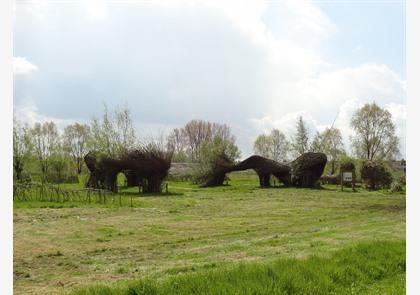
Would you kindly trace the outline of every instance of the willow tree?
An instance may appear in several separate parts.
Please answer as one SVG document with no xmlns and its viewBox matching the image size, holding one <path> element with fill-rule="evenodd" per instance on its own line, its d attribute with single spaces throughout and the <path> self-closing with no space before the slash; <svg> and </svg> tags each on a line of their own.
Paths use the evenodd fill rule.
<svg viewBox="0 0 420 295">
<path fill-rule="evenodd" d="M 287 160 L 290 149 L 290 143 L 287 139 L 285 135 L 281 131 L 277 129 L 273 129 L 269 135 L 263 134 L 259 135 L 256 139 L 254 143 L 254 152 L 258 155 L 271 159 L 278 162 Z"/>
<path fill-rule="evenodd" d="M 294 147 L 296 155 L 301 155 L 309 150 L 309 132 L 307 127 L 303 120 L 302 116 L 301 115 L 298 119 L 296 126 L 296 131 L 295 135 L 293 139 L 293 149 Z"/>
<path fill-rule="evenodd" d="M 125 107 L 121 109 L 117 107 L 114 112 L 110 112 L 105 104 L 102 119 L 95 118 L 92 120 L 90 128 L 91 132 L 91 136 L 88 145 L 90 150 L 94 150 L 105 154 L 110 157 L 119 157 L 136 148 L 139 144 L 130 111 Z"/>
<path fill-rule="evenodd" d="M 35 154 L 39 162 L 41 170 L 42 180 L 45 181 L 48 172 L 51 160 L 51 156 L 56 152 L 59 145 L 59 137 L 57 128 L 54 122 L 46 122 L 42 124 L 37 122 L 34 126 L 30 131 L 30 134 Z"/>
<path fill-rule="evenodd" d="M 399 140 L 395 133 L 396 127 L 392 120 L 392 115 L 388 110 L 380 108 L 374 101 L 372 104 L 366 104 L 355 112 L 351 120 L 351 125 L 354 129 L 356 135 L 351 138 L 353 150 L 358 157 L 369 160 L 382 159 L 391 159 L 399 153 Z"/>
<path fill-rule="evenodd" d="M 63 145 L 64 149 L 68 152 L 73 159 L 76 165 L 76 170 L 77 174 L 81 174 L 83 163 L 84 162 L 83 158 L 87 152 L 87 145 L 90 135 L 90 127 L 85 124 L 81 124 L 76 122 L 76 123 L 69 125 L 64 128 L 63 141 Z"/>
<path fill-rule="evenodd" d="M 14 175 L 17 181 L 21 181 L 24 168 L 32 150 L 32 146 L 30 138 L 29 127 L 27 124 L 23 125 L 18 121 L 14 117 L 13 122 L 13 163 Z"/>
<path fill-rule="evenodd" d="M 328 160 L 331 164 L 331 174 L 334 174 L 335 172 L 336 163 L 345 153 L 344 147 L 340 130 L 331 126 L 330 128 L 326 128 L 323 132 L 317 132 L 312 142 L 311 147 L 311 152 L 321 152 L 326 154 Z"/>
</svg>

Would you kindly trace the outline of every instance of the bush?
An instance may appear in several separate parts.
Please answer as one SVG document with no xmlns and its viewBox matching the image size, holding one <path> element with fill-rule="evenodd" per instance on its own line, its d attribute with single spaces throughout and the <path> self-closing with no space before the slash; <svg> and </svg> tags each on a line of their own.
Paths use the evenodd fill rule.
<svg viewBox="0 0 420 295">
<path fill-rule="evenodd" d="M 367 188 L 374 190 L 380 188 L 389 188 L 393 179 L 391 173 L 385 167 L 382 163 L 371 161 L 366 161 L 362 163 L 361 170 L 361 177 Z"/>
<path fill-rule="evenodd" d="M 390 192 L 401 192 L 403 189 L 400 183 L 395 181 L 394 180 L 391 184 L 390 190 L 392 191 Z"/>
<path fill-rule="evenodd" d="M 399 183 L 404 186 L 405 184 L 406 186 L 406 175 L 405 174 L 403 175 L 399 178 Z"/>
</svg>

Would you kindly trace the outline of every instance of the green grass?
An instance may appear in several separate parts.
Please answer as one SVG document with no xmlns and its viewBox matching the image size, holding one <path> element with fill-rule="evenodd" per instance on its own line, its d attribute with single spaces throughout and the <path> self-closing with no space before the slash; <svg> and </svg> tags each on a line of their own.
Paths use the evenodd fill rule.
<svg viewBox="0 0 420 295">
<path fill-rule="evenodd" d="M 364 243 L 338 251 L 329 257 L 312 256 L 305 260 L 291 259 L 280 259 L 272 263 L 247 263 L 224 268 L 168 278 L 164 280 L 141 280 L 123 283 L 116 286 L 97 285 L 76 291 L 72 295 L 97 295 L 104 294 L 115 295 L 200 294 L 321 294 L 405 294 L 405 242 L 376 242 Z"/>
<path fill-rule="evenodd" d="M 256 270 L 271 267 L 275 269 L 276 261 L 302 262 L 315 255 L 319 259 L 328 259 L 359 242 L 390 241 L 390 249 L 405 239 L 405 194 L 394 194 L 384 191 L 368 192 L 361 188 L 354 193 L 349 189 L 341 193 L 339 186 L 328 186 L 316 190 L 277 187 L 268 189 L 259 189 L 257 175 L 250 173 L 231 173 L 229 186 L 202 189 L 185 182 L 169 182 L 170 194 L 137 196 L 135 188 L 122 188 L 121 195 L 128 200 L 133 196 L 133 209 L 126 204 L 122 207 L 106 204 L 31 202 L 14 202 L 14 294 L 66 294 L 72 290 L 100 283 L 116 284 L 127 287 L 125 281 L 148 278 L 153 286 L 162 291 L 165 283 L 173 279 L 206 275 L 209 270 L 214 276 L 235 270 L 241 263 L 255 265 Z M 405 274 L 399 273 L 393 277 L 386 276 L 363 287 L 366 294 L 399 294 L 404 286 Z M 79 187 L 68 184 L 69 189 Z"/>
</svg>

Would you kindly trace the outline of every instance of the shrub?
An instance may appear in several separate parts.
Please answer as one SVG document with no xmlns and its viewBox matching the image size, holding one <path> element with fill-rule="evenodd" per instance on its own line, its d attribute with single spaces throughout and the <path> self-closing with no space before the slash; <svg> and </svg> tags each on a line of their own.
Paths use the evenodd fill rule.
<svg viewBox="0 0 420 295">
<path fill-rule="evenodd" d="M 385 167 L 382 163 L 371 161 L 366 161 L 362 163 L 361 170 L 361 177 L 363 181 L 368 189 L 372 189 L 374 190 L 380 188 L 389 188 L 393 179 L 391 173 Z"/>
<path fill-rule="evenodd" d="M 391 192 L 401 192 L 403 190 L 402 186 L 399 182 L 395 181 L 394 180 L 391 184 L 390 188 Z"/>
<path fill-rule="evenodd" d="M 402 185 L 406 185 L 406 175 L 405 174 L 403 175 L 399 178 L 399 183 Z"/>
</svg>

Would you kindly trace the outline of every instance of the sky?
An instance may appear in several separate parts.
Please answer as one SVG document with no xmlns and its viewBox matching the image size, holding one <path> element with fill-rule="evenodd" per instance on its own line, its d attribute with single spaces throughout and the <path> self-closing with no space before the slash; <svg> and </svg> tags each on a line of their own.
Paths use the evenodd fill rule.
<svg viewBox="0 0 420 295">
<path fill-rule="evenodd" d="M 311 1 L 289 0 L 279 1 L 129 0 L 114 1 L 96 0 L 16 0 L 14 12 L 14 111 L 17 118 L 30 124 L 53 120 L 61 127 L 76 121 L 89 123 L 92 118 L 102 116 L 104 102 L 110 108 L 128 105 L 140 137 L 161 136 L 193 119 L 201 119 L 228 124 L 236 137 L 243 159 L 253 153 L 253 142 L 258 134 L 267 133 L 273 128 L 278 128 L 290 138 L 294 133 L 297 118 L 302 115 L 312 135 L 332 125 L 341 130 L 346 148 L 350 153 L 351 117 L 362 104 L 374 102 L 391 112 L 400 138 L 401 157 L 405 157 L 406 92 L 405 69 L 405 1 L 344 0 L 328 1 Z"/>
</svg>

